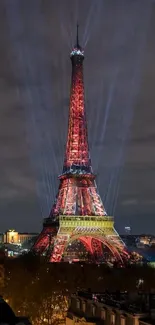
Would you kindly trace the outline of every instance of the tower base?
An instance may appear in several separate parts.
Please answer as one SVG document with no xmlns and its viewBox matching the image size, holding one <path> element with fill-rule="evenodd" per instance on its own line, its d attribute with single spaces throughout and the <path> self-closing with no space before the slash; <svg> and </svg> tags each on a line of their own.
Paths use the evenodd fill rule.
<svg viewBox="0 0 155 325">
<path fill-rule="evenodd" d="M 99 258 L 100 259 L 104 256 L 103 247 L 106 247 L 110 252 L 113 259 L 118 262 L 123 263 L 124 259 L 128 259 L 128 255 L 125 248 L 125 245 L 114 228 L 114 222 L 113 217 L 103 216 L 74 216 L 76 215 L 64 216 L 59 216 L 59 220 L 53 222 L 52 218 L 48 218 L 44 219 L 43 229 L 36 242 L 33 249 L 43 255 L 47 255 L 50 262 L 61 262 L 66 254 L 67 247 L 71 244 L 77 240 L 81 241 L 85 247 L 86 251 L 95 259 Z"/>
</svg>

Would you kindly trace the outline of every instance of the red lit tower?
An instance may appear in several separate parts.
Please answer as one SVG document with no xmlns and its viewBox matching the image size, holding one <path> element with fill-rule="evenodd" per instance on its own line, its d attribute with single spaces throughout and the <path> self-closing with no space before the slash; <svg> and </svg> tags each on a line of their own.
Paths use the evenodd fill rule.
<svg viewBox="0 0 155 325">
<path fill-rule="evenodd" d="M 95 177 L 92 170 L 88 141 L 86 117 L 85 108 L 84 93 L 83 70 L 84 52 L 79 44 L 78 35 L 78 27 L 77 30 L 77 40 L 76 45 L 72 51 L 70 57 L 72 64 L 72 74 L 70 98 L 68 132 L 63 171 L 59 177 L 60 183 L 58 193 L 54 205 L 48 218 L 44 219 L 43 229 L 33 248 L 41 253 L 49 252 L 49 260 L 52 262 L 60 262 L 66 249 L 69 244 L 78 239 L 82 242 L 87 250 L 94 256 L 101 256 L 103 253 L 103 247 L 107 247 L 116 260 L 122 261 L 126 255 L 124 244 L 115 230 L 113 217 L 107 216 L 106 212 L 96 186 Z"/>
</svg>

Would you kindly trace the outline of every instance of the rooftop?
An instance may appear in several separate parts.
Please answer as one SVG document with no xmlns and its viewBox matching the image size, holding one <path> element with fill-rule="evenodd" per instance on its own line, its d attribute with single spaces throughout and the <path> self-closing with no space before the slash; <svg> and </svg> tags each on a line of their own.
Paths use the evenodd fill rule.
<svg viewBox="0 0 155 325">
<path fill-rule="evenodd" d="M 155 325 L 155 319 L 150 317 L 145 317 L 147 318 L 141 318 L 140 321 L 148 324 Z"/>
<path fill-rule="evenodd" d="M 120 309 L 126 312 L 133 314 L 143 314 L 148 312 L 149 307 L 144 299 L 144 297 L 140 296 L 135 299 L 136 300 L 129 298 L 129 297 L 127 292 L 125 292 L 119 293 L 121 292 L 109 293 L 105 292 L 100 294 L 96 293 L 82 292 L 78 292 L 78 297 L 86 299 L 91 300 L 95 303 L 96 302 L 102 303 L 111 307 Z"/>
</svg>

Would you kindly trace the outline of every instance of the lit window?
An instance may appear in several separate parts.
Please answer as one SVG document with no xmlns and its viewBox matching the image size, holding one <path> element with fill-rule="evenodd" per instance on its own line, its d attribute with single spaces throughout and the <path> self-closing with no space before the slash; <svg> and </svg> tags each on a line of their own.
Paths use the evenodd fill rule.
<svg viewBox="0 0 155 325">
<path fill-rule="evenodd" d="M 119 325 L 125 325 L 125 317 L 123 316 L 121 316 L 121 324 Z"/>
<path fill-rule="evenodd" d="M 106 313 L 105 309 L 101 309 L 101 319 L 105 320 L 106 316 Z"/>
<path fill-rule="evenodd" d="M 80 300 L 78 298 L 76 301 L 76 305 L 77 309 L 80 309 Z"/>
<path fill-rule="evenodd" d="M 86 310 L 86 302 L 84 300 L 82 303 L 82 311 L 85 312 Z"/>
<path fill-rule="evenodd" d="M 96 306 L 94 305 L 92 305 L 92 315 L 95 316 L 96 308 Z"/>
<path fill-rule="evenodd" d="M 115 323 L 115 314 L 113 312 L 111 315 L 111 324 L 114 325 Z"/>
</svg>

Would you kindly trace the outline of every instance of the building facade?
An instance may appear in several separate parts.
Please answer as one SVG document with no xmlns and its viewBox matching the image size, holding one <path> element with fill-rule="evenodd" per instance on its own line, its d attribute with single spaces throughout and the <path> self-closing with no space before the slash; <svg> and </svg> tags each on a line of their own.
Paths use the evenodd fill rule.
<svg viewBox="0 0 155 325">
<path fill-rule="evenodd" d="M 141 304 L 141 305 L 136 306 L 136 304 L 125 303 L 118 299 L 119 300 L 114 299 L 110 294 L 108 298 L 103 294 L 86 294 L 88 295 L 82 294 L 78 294 L 71 297 L 70 305 L 68 311 L 66 319 L 66 325 L 77 325 L 77 323 L 93 325 L 101 324 L 110 325 L 140 325 L 153 324 L 153 320 L 149 316 L 150 314 L 147 309 L 145 305 Z M 124 303 L 124 307 L 122 304 Z"/>
<path fill-rule="evenodd" d="M 35 233 L 20 233 L 12 229 L 13 230 L 10 230 L 6 231 L 3 235 L 3 243 L 6 244 L 10 244 L 21 245 L 25 242 L 37 236 L 39 234 Z"/>
</svg>

